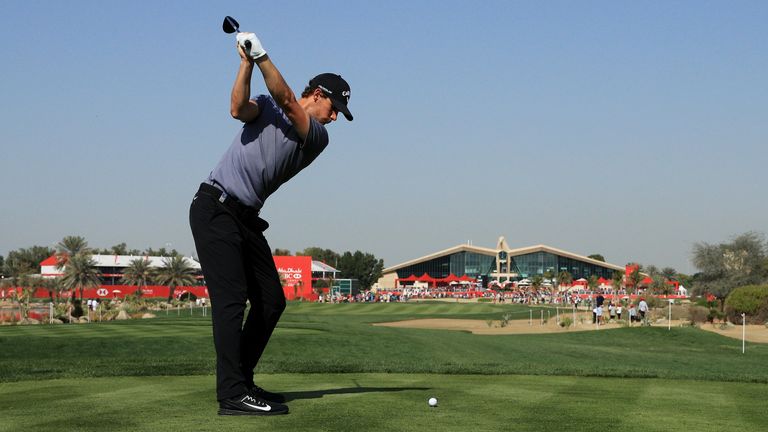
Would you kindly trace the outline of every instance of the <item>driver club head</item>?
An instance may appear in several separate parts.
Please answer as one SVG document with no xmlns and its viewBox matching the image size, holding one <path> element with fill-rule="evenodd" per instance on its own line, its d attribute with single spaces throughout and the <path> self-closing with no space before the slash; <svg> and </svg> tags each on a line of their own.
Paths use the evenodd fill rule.
<svg viewBox="0 0 768 432">
<path fill-rule="evenodd" d="M 239 32 L 239 24 L 235 19 L 230 16 L 226 16 L 224 19 L 222 27 L 224 32 L 229 34 L 237 32 Z"/>
</svg>

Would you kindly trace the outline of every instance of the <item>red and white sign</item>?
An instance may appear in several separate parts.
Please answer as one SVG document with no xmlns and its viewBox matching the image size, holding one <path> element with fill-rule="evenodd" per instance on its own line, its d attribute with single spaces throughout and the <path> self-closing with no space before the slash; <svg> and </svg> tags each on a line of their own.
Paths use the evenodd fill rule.
<svg viewBox="0 0 768 432">
<path fill-rule="evenodd" d="M 299 297 L 310 298 L 312 295 L 312 258 L 308 256 L 274 256 L 275 265 L 281 277 L 284 293 L 287 299 L 291 300 Z"/>
</svg>

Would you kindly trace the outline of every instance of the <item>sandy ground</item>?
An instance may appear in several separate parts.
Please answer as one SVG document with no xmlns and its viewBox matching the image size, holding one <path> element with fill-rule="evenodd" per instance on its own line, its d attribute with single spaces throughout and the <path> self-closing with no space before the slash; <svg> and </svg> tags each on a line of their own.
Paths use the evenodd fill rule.
<svg viewBox="0 0 768 432">
<path fill-rule="evenodd" d="M 511 320 L 502 328 L 499 320 L 495 320 L 489 325 L 488 321 L 480 320 L 450 319 L 426 319 L 401 321 L 373 324 L 379 326 L 409 328 L 436 329 L 466 331 L 480 335 L 533 334 L 550 333 L 563 333 L 579 331 L 596 331 L 622 327 L 618 324 L 608 324 L 597 326 L 591 323 L 591 314 L 582 314 L 577 316 L 577 322 L 568 329 L 559 326 L 554 317 L 542 325 L 540 318 L 534 318 L 532 322 L 525 320 Z M 768 343 L 768 328 L 763 325 L 746 325 L 746 340 L 751 342 Z M 742 326 L 730 326 L 722 331 L 718 325 L 705 324 L 699 327 L 703 330 L 714 332 L 729 337 L 741 339 L 742 335 Z M 673 319 L 672 327 L 679 327 L 681 322 Z M 662 323 L 655 323 L 655 327 L 667 327 L 666 321 Z M 578 321 L 583 317 L 583 323 Z"/>
</svg>

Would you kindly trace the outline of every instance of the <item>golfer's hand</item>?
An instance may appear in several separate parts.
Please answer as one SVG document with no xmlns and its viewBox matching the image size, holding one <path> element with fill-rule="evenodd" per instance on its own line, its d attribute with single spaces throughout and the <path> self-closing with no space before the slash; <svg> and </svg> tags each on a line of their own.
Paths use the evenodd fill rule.
<svg viewBox="0 0 768 432">
<path fill-rule="evenodd" d="M 254 33 L 242 32 L 237 34 L 236 38 L 238 45 L 241 59 L 244 55 L 252 60 L 256 60 L 267 54 L 260 41 Z"/>
</svg>

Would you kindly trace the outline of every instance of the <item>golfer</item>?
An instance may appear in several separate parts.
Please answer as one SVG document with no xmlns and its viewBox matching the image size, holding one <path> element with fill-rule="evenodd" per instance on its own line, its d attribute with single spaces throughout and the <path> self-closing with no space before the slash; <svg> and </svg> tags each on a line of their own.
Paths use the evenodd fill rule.
<svg viewBox="0 0 768 432">
<path fill-rule="evenodd" d="M 289 412 L 283 395 L 266 391 L 254 383 L 254 370 L 286 305 L 283 291 L 268 243 L 263 234 L 270 224 L 258 216 L 265 200 L 283 184 L 311 163 L 328 146 L 328 135 L 325 125 L 335 121 L 340 111 L 349 121 L 353 118 L 347 107 L 351 88 L 339 75 L 325 73 L 312 78 L 298 100 L 253 33 L 238 35 L 239 68 L 231 94 L 230 115 L 244 123 L 228 149 L 195 195 L 190 208 L 190 225 L 211 300 L 214 344 L 216 351 L 216 391 L 220 415 L 260 415 L 283 414 Z M 250 83 L 254 66 L 259 68 L 269 94 L 250 98 Z M 251 308 L 243 325 L 247 300 Z M 241 45 L 241 39 L 248 40 L 247 51 Z"/>
</svg>

